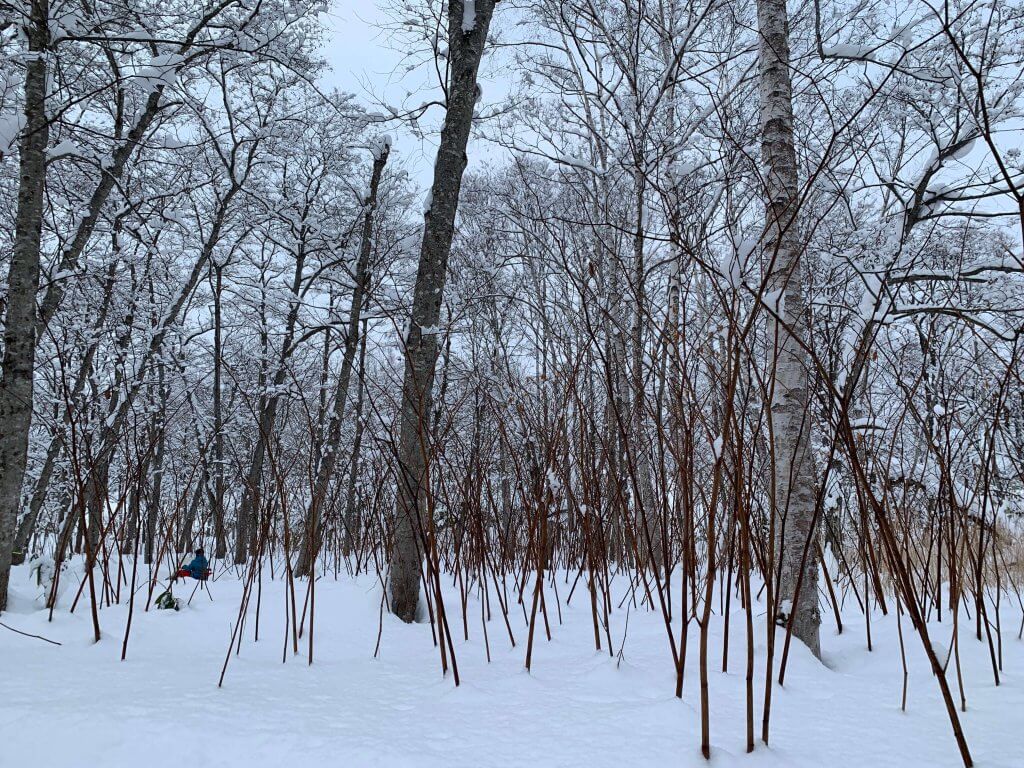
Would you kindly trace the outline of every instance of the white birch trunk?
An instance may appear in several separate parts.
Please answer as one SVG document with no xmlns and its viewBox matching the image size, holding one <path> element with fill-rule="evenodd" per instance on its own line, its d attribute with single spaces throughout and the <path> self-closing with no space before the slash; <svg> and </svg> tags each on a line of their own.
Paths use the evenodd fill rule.
<svg viewBox="0 0 1024 768">
<path fill-rule="evenodd" d="M 795 611 L 794 634 L 819 656 L 818 568 L 812 539 L 816 493 L 810 438 L 811 422 L 807 355 L 798 340 L 808 338 L 801 266 L 801 247 L 797 225 L 799 186 L 794 138 L 788 19 L 785 0 L 757 0 L 760 43 L 761 146 L 766 182 L 766 229 L 763 241 L 766 259 L 770 265 L 768 303 L 775 313 L 770 330 L 775 346 L 775 371 L 773 400 L 771 406 L 774 427 L 775 479 L 775 503 L 780 612 Z M 799 580 L 799 598 L 792 604 Z M 805 550 L 807 555 L 800 577 Z"/>
</svg>

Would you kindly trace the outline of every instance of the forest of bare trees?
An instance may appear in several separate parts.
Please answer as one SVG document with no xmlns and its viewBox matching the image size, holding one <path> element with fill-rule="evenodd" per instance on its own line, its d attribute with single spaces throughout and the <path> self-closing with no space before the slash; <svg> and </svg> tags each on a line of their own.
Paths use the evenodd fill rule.
<svg viewBox="0 0 1024 768">
<path fill-rule="evenodd" d="M 681 697 L 686 676 L 699 676 L 702 752 L 712 755 L 710 684 L 715 667 L 745 669 L 746 750 L 771 740 L 773 684 L 783 683 L 795 639 L 817 657 L 848 609 L 901 616 L 900 642 L 927 654 L 962 761 L 973 764 L 959 718 L 967 705 L 957 634 L 984 644 L 998 685 L 1005 643 L 1021 636 L 999 613 L 1022 599 L 1024 488 L 1024 6 L 1017 0 L 813 0 L 399 0 L 381 37 L 428 79 L 403 105 L 370 106 L 358 89 L 325 87 L 323 4 L 296 0 L 0 0 L 0 310 L 4 322 L 0 390 L 0 610 L 5 607 L 12 564 L 48 562 L 53 596 L 79 562 L 78 611 L 90 611 L 94 632 L 121 635 L 127 654 L 131 627 L 105 625 L 104 608 L 131 600 L 135 614 L 148 608 L 161 579 L 197 546 L 244 584 L 232 646 L 239 643 L 261 579 L 286 580 L 293 648 L 313 661 L 315 578 L 368 573 L 381 584 L 385 612 L 429 623 L 442 669 L 460 683 L 456 640 L 480 623 L 489 643 L 511 641 L 530 667 L 564 600 L 588 603 L 595 649 L 615 655 L 625 614 L 610 585 L 626 583 L 634 607 L 663 617 L 666 689 Z M 437 149 L 427 188 L 420 188 L 395 137 L 413 135 Z M 745 621 L 745 647 L 716 647 L 708 632 L 714 615 Z M 954 627 L 952 645 L 933 637 L 934 621 Z M 466 609 L 469 594 L 483 595 L 478 615 Z"/>
</svg>

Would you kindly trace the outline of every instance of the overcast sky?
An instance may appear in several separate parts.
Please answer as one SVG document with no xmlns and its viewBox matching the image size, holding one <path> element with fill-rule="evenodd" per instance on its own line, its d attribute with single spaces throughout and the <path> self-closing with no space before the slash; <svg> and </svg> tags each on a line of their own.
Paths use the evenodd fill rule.
<svg viewBox="0 0 1024 768">
<path fill-rule="evenodd" d="M 325 84 L 356 95 L 360 103 L 375 112 L 380 109 L 374 102 L 381 99 L 397 108 L 419 104 L 438 94 L 429 92 L 425 86 L 436 81 L 436 75 L 428 71 L 406 73 L 402 52 L 397 49 L 388 32 L 380 28 L 387 18 L 380 8 L 378 0 L 331 0 L 331 10 L 323 17 L 328 32 L 323 54 L 333 71 L 324 78 Z M 429 188 L 436 151 L 437 130 L 442 116 L 441 110 L 435 106 L 421 123 L 425 134 L 425 140 L 418 139 L 404 125 L 394 124 L 381 128 L 395 138 L 393 161 L 401 163 L 423 191 Z M 485 103 L 499 99 L 507 89 L 484 67 L 479 74 Z M 469 151 L 471 169 L 485 158 L 495 156 L 495 147 L 478 144 Z"/>
<path fill-rule="evenodd" d="M 331 10 L 325 17 L 328 34 L 323 53 L 333 71 L 324 79 L 328 85 L 356 95 L 360 103 L 376 112 L 375 99 L 381 99 L 398 106 L 405 102 L 407 92 L 423 81 L 423 75 L 403 76 L 401 52 L 394 50 L 388 33 L 378 26 L 386 20 L 376 0 L 331 0 Z M 422 141 L 412 135 L 404 126 L 396 124 L 383 129 L 394 137 L 396 149 L 392 159 L 401 163 L 423 190 L 429 187 L 436 148 L 428 132 L 427 141 Z M 430 116 L 434 119 L 424 124 L 430 124 L 440 118 L 440 111 L 436 107 Z"/>
</svg>

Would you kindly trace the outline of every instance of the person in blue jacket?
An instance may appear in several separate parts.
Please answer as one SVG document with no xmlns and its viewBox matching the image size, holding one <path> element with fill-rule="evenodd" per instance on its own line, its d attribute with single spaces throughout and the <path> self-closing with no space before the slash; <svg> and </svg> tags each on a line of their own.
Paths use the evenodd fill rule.
<svg viewBox="0 0 1024 768">
<path fill-rule="evenodd" d="M 204 580 L 206 577 L 206 573 L 209 567 L 209 562 L 205 556 L 202 548 L 195 550 L 195 556 L 189 564 L 181 567 L 178 573 L 179 577 L 187 575 L 198 580 Z"/>
</svg>

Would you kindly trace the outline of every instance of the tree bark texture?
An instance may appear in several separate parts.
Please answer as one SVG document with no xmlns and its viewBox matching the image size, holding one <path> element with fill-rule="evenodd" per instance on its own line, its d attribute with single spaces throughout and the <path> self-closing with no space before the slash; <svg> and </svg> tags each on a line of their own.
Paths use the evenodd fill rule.
<svg viewBox="0 0 1024 768">
<path fill-rule="evenodd" d="M 495 1 L 476 0 L 471 15 L 462 0 L 451 0 L 448 6 L 448 32 L 450 60 L 445 121 L 436 158 L 430 201 L 426 213 L 410 323 L 405 341 L 405 362 L 398 446 L 399 477 L 390 576 L 391 611 L 404 621 L 413 622 L 417 612 L 424 531 L 424 512 L 428 464 L 433 383 L 438 353 L 438 323 L 462 180 L 467 161 L 466 152 L 477 94 L 477 73 L 482 58 Z M 472 14 L 472 25 L 466 22 Z"/>
<path fill-rule="evenodd" d="M 36 295 L 40 280 L 40 248 L 45 187 L 46 149 L 49 137 L 49 127 L 46 110 L 48 28 L 49 0 L 34 0 L 29 5 L 29 15 L 24 27 L 29 49 L 26 65 L 24 87 L 24 126 L 20 142 L 19 184 L 14 239 L 7 284 L 7 308 L 4 324 L 4 346 L 0 384 L 0 537 L 0 612 L 6 608 L 9 578 L 23 481 L 27 460 L 29 431 L 32 415 L 35 356 Z"/>
<path fill-rule="evenodd" d="M 799 201 L 798 171 L 793 130 L 793 116 L 788 19 L 785 0 L 758 0 L 761 146 L 765 180 L 766 229 L 763 240 L 766 260 L 770 266 L 766 302 L 773 311 L 769 343 L 774 339 L 775 359 L 774 393 L 771 408 L 774 430 L 775 478 L 775 503 L 780 612 L 795 611 L 793 631 L 818 657 L 819 653 L 818 571 L 814 543 L 815 481 L 810 439 L 811 423 L 807 355 L 800 342 L 808 338 L 801 258 L 802 247 L 797 224 Z M 792 604 L 799 580 L 799 598 Z"/>
</svg>

